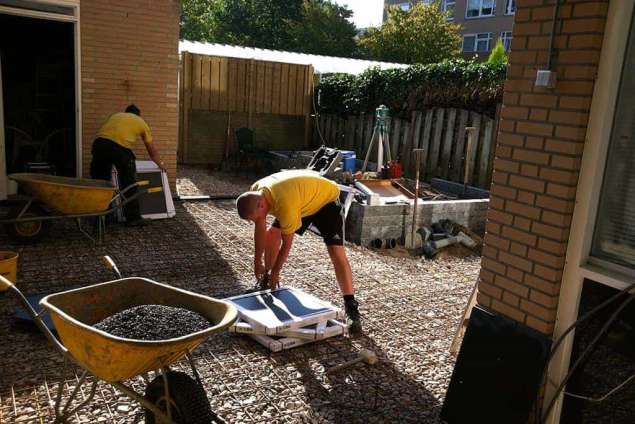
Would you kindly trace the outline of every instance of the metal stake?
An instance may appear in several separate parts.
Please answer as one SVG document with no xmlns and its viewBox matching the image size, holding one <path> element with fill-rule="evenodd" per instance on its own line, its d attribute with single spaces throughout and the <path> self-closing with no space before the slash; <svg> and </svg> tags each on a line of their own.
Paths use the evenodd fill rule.
<svg viewBox="0 0 635 424">
<path fill-rule="evenodd" d="M 415 238 L 417 222 L 418 208 L 419 189 L 420 185 L 419 179 L 420 175 L 420 170 L 421 154 L 423 151 L 423 149 L 412 149 L 414 156 L 415 154 L 416 169 L 415 192 L 415 196 L 413 204 L 413 217 L 411 233 L 411 248 L 415 249 Z"/>
<path fill-rule="evenodd" d="M 463 192 L 462 197 L 465 198 L 467 190 L 470 175 L 471 171 L 470 163 L 472 155 L 472 150 L 474 142 L 474 136 L 476 131 L 476 127 L 466 127 L 465 129 L 467 133 L 467 145 L 465 155 L 464 177 Z"/>
</svg>

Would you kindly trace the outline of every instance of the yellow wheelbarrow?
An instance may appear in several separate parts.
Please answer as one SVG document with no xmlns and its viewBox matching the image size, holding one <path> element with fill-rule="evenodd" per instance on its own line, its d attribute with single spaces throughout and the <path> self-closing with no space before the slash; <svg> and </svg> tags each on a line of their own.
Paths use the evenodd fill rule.
<svg viewBox="0 0 635 424">
<path fill-rule="evenodd" d="M 0 220 L 9 235 L 17 242 L 28 243 L 37 241 L 45 235 L 49 228 L 51 221 L 59 219 L 75 219 L 80 231 L 90 239 L 95 240 L 83 228 L 81 224 L 81 218 L 98 217 L 98 238 L 101 242 L 105 230 L 104 217 L 123 207 L 143 194 L 162 191 L 162 187 L 144 188 L 138 190 L 132 197 L 125 194 L 136 187 L 144 187 L 149 185 L 149 181 L 139 181 L 121 190 L 114 186 L 108 181 L 47 175 L 32 173 L 17 173 L 9 175 L 27 195 L 19 196 L 12 200 L 13 206 L 6 217 Z"/>
<path fill-rule="evenodd" d="M 190 353 L 209 336 L 226 329 L 237 320 L 237 309 L 229 303 L 143 278 L 123 278 L 46 296 L 40 301 L 41 311 L 36 312 L 18 288 L 10 281 L 0 275 L 0 288 L 10 289 L 19 297 L 36 324 L 55 347 L 69 360 L 79 365 L 84 371 L 67 401 L 62 403 L 64 375 L 59 384 L 55 406 L 55 422 L 64 422 L 93 399 L 100 378 L 141 404 L 145 410 L 146 423 L 198 424 L 216 422 L 225 422 L 211 411 L 200 377 Z M 97 329 L 92 326 L 107 317 L 129 308 L 145 304 L 155 304 L 184 308 L 199 313 L 213 324 L 207 329 L 178 338 L 154 341 L 137 340 L 118 337 Z M 89 375 L 96 377 L 91 384 L 89 396 L 77 406 L 70 408 Z M 147 383 L 144 397 L 123 382 L 135 376 L 141 376 Z M 188 359 L 194 379 L 186 373 L 171 371 L 168 367 L 184 356 Z M 49 312 L 60 340 L 44 325 L 42 317 L 45 312 Z M 107 264 L 121 277 L 110 257 L 104 257 Z M 155 378 L 150 381 L 149 372 L 154 372 Z"/>
</svg>

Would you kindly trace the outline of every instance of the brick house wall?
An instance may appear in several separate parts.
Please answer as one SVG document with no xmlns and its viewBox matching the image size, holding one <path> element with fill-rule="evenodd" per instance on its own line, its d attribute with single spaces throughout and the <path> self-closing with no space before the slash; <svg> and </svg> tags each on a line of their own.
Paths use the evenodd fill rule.
<svg viewBox="0 0 635 424">
<path fill-rule="evenodd" d="M 553 333 L 581 160 L 586 136 L 588 117 L 601 48 L 609 1 L 561 0 L 554 42 L 553 61 L 558 80 L 555 89 L 533 87 L 537 70 L 547 64 L 554 0 L 518 0 L 509 65 L 495 155 L 493 179 L 477 298 L 479 304 L 547 334 Z"/>
<path fill-rule="evenodd" d="M 136 104 L 152 130 L 154 140 L 168 168 L 171 185 L 174 186 L 176 171 L 176 155 L 178 135 L 178 54 L 180 1 L 174 0 L 82 0 L 80 5 L 82 115 L 82 146 L 83 172 L 86 177 L 89 173 L 92 142 L 102 122 L 113 112 L 122 111 L 130 103 Z M 147 158 L 145 147 L 139 142 L 135 148 L 135 153 L 140 160 Z"/>
</svg>

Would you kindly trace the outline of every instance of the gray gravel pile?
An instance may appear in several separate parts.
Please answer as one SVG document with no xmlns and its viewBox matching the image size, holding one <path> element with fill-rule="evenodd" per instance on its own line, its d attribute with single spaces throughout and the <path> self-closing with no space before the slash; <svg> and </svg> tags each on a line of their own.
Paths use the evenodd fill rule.
<svg viewBox="0 0 635 424">
<path fill-rule="evenodd" d="M 93 326 L 98 329 L 119 337 L 142 340 L 163 340 L 185 336 L 205 329 L 210 326 L 209 321 L 198 313 L 181 308 L 158 305 L 140 305 L 120 312 L 105 319 Z"/>
</svg>

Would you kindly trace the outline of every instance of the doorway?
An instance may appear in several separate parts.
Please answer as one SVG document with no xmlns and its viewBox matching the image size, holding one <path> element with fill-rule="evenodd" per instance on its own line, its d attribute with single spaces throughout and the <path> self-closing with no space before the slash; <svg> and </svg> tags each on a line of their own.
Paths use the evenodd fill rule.
<svg viewBox="0 0 635 424">
<path fill-rule="evenodd" d="M 7 14 L 0 14 L 0 66 L 3 118 L 0 122 L 4 124 L 0 129 L 4 136 L 4 154 L 6 174 L 18 172 L 43 172 L 66 176 L 77 176 L 77 112 L 75 46 L 75 23 Z"/>
</svg>

